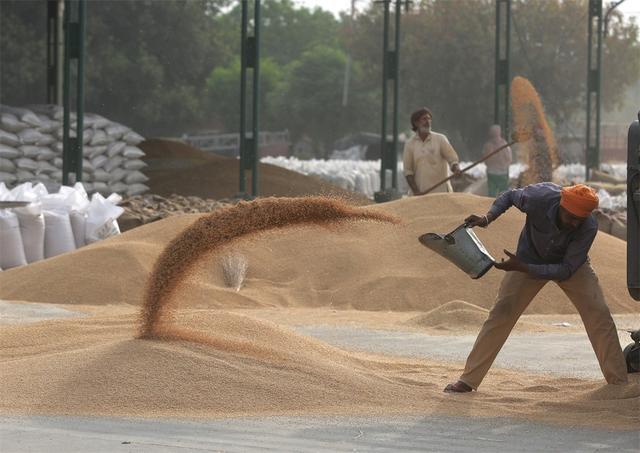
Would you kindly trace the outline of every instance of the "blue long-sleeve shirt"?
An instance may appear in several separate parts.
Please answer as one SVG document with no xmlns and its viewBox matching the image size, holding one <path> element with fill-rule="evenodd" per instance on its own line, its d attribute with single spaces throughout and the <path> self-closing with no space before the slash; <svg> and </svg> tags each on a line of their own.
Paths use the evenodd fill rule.
<svg viewBox="0 0 640 453">
<path fill-rule="evenodd" d="M 568 279 L 574 272 L 588 260 L 588 253 L 597 233 L 598 228 L 596 218 L 591 214 L 577 229 L 563 230 L 556 225 L 561 195 L 561 187 L 552 183 L 538 183 L 523 188 L 506 191 L 497 198 L 489 211 L 495 219 L 512 206 L 526 214 L 526 222 L 519 239 L 516 256 L 529 265 L 529 273 L 538 278 L 543 279 L 560 281 Z"/>
</svg>

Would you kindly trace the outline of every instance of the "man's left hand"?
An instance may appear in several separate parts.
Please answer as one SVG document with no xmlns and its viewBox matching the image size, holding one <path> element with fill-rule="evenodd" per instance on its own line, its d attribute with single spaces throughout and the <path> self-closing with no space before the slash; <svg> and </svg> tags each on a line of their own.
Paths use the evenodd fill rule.
<svg viewBox="0 0 640 453">
<path fill-rule="evenodd" d="M 462 173 L 460 167 L 458 163 L 456 163 L 451 166 L 451 169 L 453 173 L 456 177 L 459 177 Z"/>
<path fill-rule="evenodd" d="M 508 258 L 505 262 L 503 258 L 501 262 L 496 262 L 494 266 L 498 269 L 506 271 L 517 271 L 526 273 L 528 272 L 528 268 L 527 264 L 523 262 L 515 255 L 511 253 L 505 249 L 504 252 L 508 257 Z"/>
</svg>

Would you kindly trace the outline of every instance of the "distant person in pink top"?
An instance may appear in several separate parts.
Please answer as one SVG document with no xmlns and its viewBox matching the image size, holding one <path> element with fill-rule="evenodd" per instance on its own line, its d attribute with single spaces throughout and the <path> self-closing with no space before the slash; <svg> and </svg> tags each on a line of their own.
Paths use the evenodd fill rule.
<svg viewBox="0 0 640 453">
<path fill-rule="evenodd" d="M 495 154 L 485 162 L 487 170 L 488 194 L 491 197 L 495 197 L 509 188 L 509 167 L 512 162 L 512 151 L 509 146 L 503 150 Z M 506 140 L 501 135 L 501 127 L 498 125 L 494 125 L 489 128 L 488 139 L 483 148 L 483 158 L 498 148 L 507 144 Z"/>
</svg>

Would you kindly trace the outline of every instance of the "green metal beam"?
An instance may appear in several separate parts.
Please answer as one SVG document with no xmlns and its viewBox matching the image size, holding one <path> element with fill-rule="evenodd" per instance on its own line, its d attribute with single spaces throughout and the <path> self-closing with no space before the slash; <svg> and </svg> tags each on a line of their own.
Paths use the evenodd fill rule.
<svg viewBox="0 0 640 453">
<path fill-rule="evenodd" d="M 392 187 L 396 192 L 398 187 L 397 172 L 397 159 L 398 145 L 399 123 L 399 64 L 400 38 L 401 16 L 401 11 L 402 1 L 396 0 L 395 15 L 395 31 L 393 59 L 393 71 L 389 76 L 393 78 L 393 89 L 394 93 L 393 100 L 393 134 L 392 141 L 387 162 L 387 167 L 391 169 L 392 175 Z"/>
<path fill-rule="evenodd" d="M 46 75 L 47 83 L 47 103 L 52 104 L 58 104 L 61 97 L 61 79 L 59 71 L 61 55 L 60 48 L 61 39 L 60 26 L 60 17 L 59 10 L 60 4 L 59 0 L 47 0 L 47 41 L 46 45 L 47 61 L 47 71 Z"/>
<path fill-rule="evenodd" d="M 389 12 L 390 0 L 383 0 L 383 5 L 384 9 L 383 16 L 383 50 L 382 71 L 383 75 L 382 86 L 382 104 L 381 127 L 381 142 L 380 146 L 381 158 L 381 172 L 380 177 L 381 181 L 380 194 L 383 198 L 387 188 L 386 181 L 387 159 L 387 112 L 388 98 L 389 48 Z"/>
<path fill-rule="evenodd" d="M 383 24 L 382 97 L 381 140 L 381 171 L 380 176 L 381 182 L 380 191 L 375 193 L 374 197 L 377 202 L 382 202 L 401 197 L 398 191 L 397 167 L 398 139 L 399 128 L 398 124 L 399 94 L 399 53 L 400 43 L 401 9 L 403 4 L 408 5 L 407 0 L 395 0 L 395 13 L 394 48 L 390 51 L 390 5 L 393 0 L 380 0 L 384 8 L 383 17 Z M 392 125 L 392 140 L 387 139 L 388 104 L 388 85 L 391 80 L 393 84 Z M 387 181 L 388 171 L 391 175 L 391 181 Z"/>
<path fill-rule="evenodd" d="M 70 173 L 75 173 L 75 182 L 82 182 L 84 105 L 84 43 L 86 15 L 85 8 L 86 4 L 85 0 L 65 0 L 64 7 L 64 48 L 63 105 L 64 109 L 63 130 L 63 185 L 71 184 Z M 70 137 L 71 78 L 72 60 L 76 63 L 76 138 Z"/>
<path fill-rule="evenodd" d="M 637 120 L 631 123 L 628 132 L 627 188 L 627 285 L 629 293 L 633 299 L 640 301 L 640 112 L 638 112 Z"/>
<path fill-rule="evenodd" d="M 511 40 L 511 0 L 496 0 L 495 44 L 494 107 L 494 124 L 499 124 L 505 136 L 509 136 L 510 132 L 510 74 Z"/>
<path fill-rule="evenodd" d="M 251 196 L 256 197 L 259 193 L 259 131 L 259 109 L 260 87 L 259 81 L 260 73 L 260 32 L 261 24 L 260 11 L 261 7 L 260 0 L 254 0 L 254 7 L 253 36 L 248 36 L 248 21 L 249 7 L 248 0 L 242 0 L 241 5 L 242 9 L 241 24 L 241 63 L 240 108 L 240 169 L 239 188 L 241 197 L 247 197 L 246 171 L 251 169 Z M 248 82 L 247 69 L 252 69 L 252 107 L 251 111 L 252 121 L 252 132 L 250 136 L 247 135 L 247 86 Z"/>
<path fill-rule="evenodd" d="M 603 15 L 602 0 L 589 0 L 588 11 L 588 59 L 587 82 L 586 123 L 586 154 L 585 165 L 586 171 L 585 178 L 589 179 L 591 169 L 598 168 L 600 161 L 601 83 L 602 55 Z"/>
<path fill-rule="evenodd" d="M 245 170 L 246 150 L 246 83 L 247 66 L 246 62 L 247 58 L 247 35 L 248 13 L 248 7 L 247 0 L 243 0 L 241 6 L 241 58 L 240 91 L 240 126 L 239 149 L 239 191 L 241 196 L 246 195 L 246 174 Z"/>
</svg>

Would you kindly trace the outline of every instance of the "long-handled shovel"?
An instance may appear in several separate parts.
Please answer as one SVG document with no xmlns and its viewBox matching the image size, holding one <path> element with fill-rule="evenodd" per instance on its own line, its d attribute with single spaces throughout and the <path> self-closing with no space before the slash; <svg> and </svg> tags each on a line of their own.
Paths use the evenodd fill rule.
<svg viewBox="0 0 640 453">
<path fill-rule="evenodd" d="M 465 168 L 461 169 L 460 174 L 461 174 L 467 171 L 488 159 L 499 152 L 517 143 L 527 141 L 530 137 L 530 133 L 521 131 L 519 132 L 514 132 L 512 135 L 512 141 L 498 148 L 485 156 L 479 160 L 474 162 Z M 426 190 L 417 195 L 423 195 L 427 194 L 443 184 L 457 176 L 454 174 L 440 181 Z"/>
</svg>

